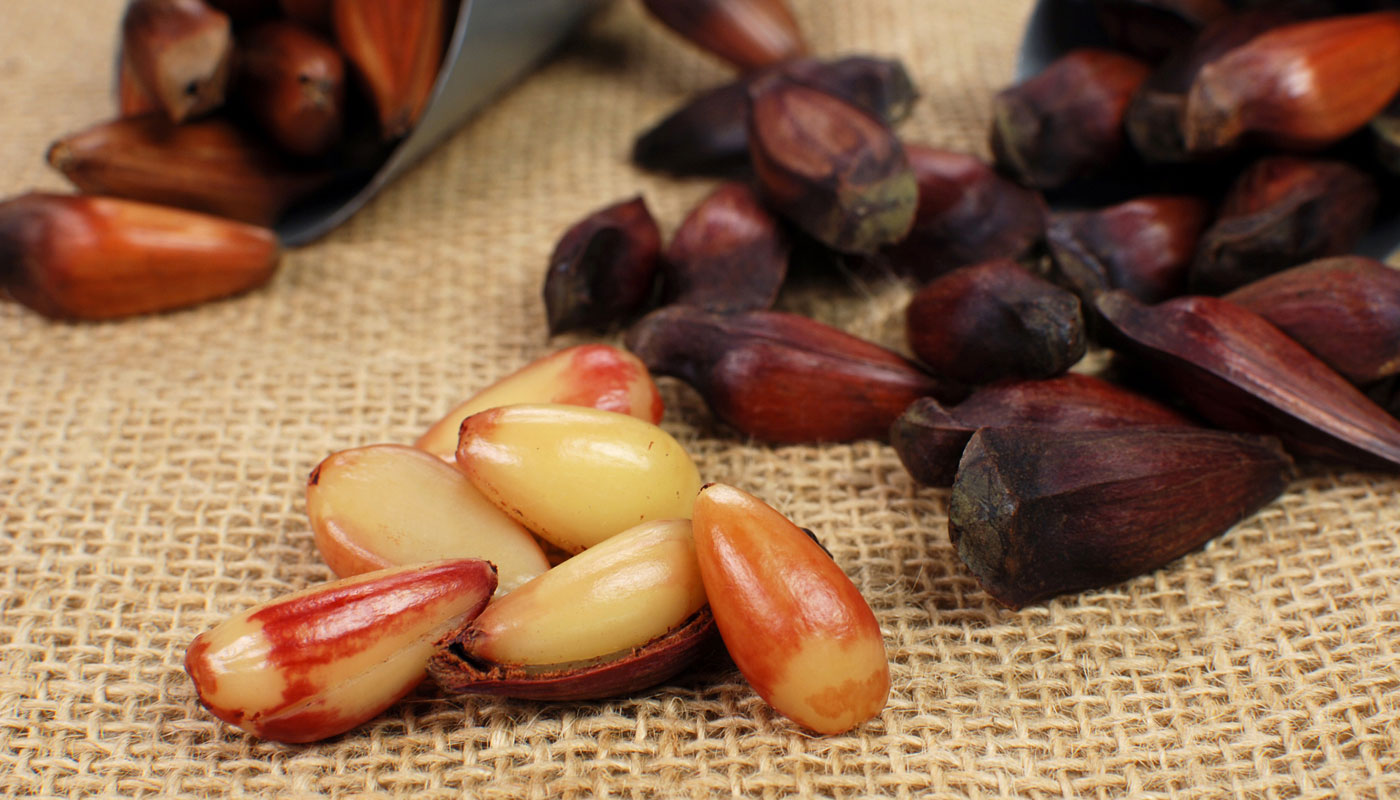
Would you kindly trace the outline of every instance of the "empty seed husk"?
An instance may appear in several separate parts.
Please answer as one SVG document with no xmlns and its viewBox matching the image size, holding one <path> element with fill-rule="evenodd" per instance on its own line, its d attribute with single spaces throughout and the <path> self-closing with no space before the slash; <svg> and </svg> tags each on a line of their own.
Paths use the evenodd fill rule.
<svg viewBox="0 0 1400 800">
<path fill-rule="evenodd" d="M 1273 324 L 1353 383 L 1362 387 L 1400 373 L 1400 272 L 1378 261 L 1360 256 L 1345 256 L 1319 260 L 1279 272 L 1234 290 L 1223 298 L 1256 313 Z"/>
<path fill-rule="evenodd" d="M 1096 305 L 1112 346 L 1151 361 L 1164 381 L 1204 418 L 1226 429 L 1276 434 L 1293 453 L 1374 469 L 1393 470 L 1400 468 L 1400 420 L 1395 419 L 1291 338 L 1256 314 L 1223 299 L 1185 296 L 1148 308 L 1121 290 L 1099 294 Z"/>
<path fill-rule="evenodd" d="M 691 305 L 719 313 L 737 312 L 770 308 L 776 300 L 787 273 L 790 247 L 788 236 L 779 223 L 762 205 L 754 191 L 742 183 L 726 183 L 714 190 L 686 217 L 668 245 L 662 264 L 664 295 L 666 302 Z"/>
<path fill-rule="evenodd" d="M 1224 199 L 1216 221 L 1202 234 L 1188 278 L 1188 286 L 1195 293 L 1220 294 L 1278 271 L 1316 259 L 1350 252 L 1371 224 L 1380 197 L 1374 178 L 1341 161 L 1280 156 L 1261 158 L 1238 177 Z"/>
<path fill-rule="evenodd" d="M 1193 423 L 1183 414 L 1150 398 L 1092 376 L 1070 373 L 1049 379 L 1013 381 L 979 389 L 962 402 L 948 409 L 931 397 L 916 400 L 892 425 L 891 443 L 906 469 L 917 482 L 929 486 L 944 487 L 952 485 L 965 445 L 978 428 L 1031 428 L 1039 430 L 1091 430 L 1138 426 L 1188 426 Z"/>
<path fill-rule="evenodd" d="M 1074 294 L 1046 281 L 1009 260 L 999 260 L 957 269 L 927 284 L 912 297 L 905 315 L 910 348 L 933 372 L 967 384 L 979 385 L 1012 378 L 1046 378 L 1065 372 L 1083 356 L 1087 347 L 1080 301 Z"/>
<path fill-rule="evenodd" d="M 1274 438 L 1179 427 L 1171 428 L 1126 428 L 1100 431 L 988 428 L 977 431 L 966 445 L 950 497 L 949 534 L 959 556 L 989 594 L 1000 603 L 1015 609 L 1062 594 L 1110 585 L 1159 568 L 1227 530 L 1278 496 L 1285 487 L 1290 460 Z"/>
<path fill-rule="evenodd" d="M 684 306 L 671 306 L 645 316 L 628 332 L 627 345 L 656 374 L 677 377 L 697 390 L 717 417 L 758 440 L 776 443 L 884 439 L 893 420 L 917 397 L 934 396 L 953 402 L 965 394 L 958 384 L 931 375 L 896 353 L 806 317 L 782 312 L 755 312 L 723 316 Z"/>
<path fill-rule="evenodd" d="M 679 672 L 712 643 L 714 628 L 701 581 L 690 520 L 658 520 L 624 531 L 572 558 L 488 606 L 475 620 L 443 641 L 429 668 L 436 682 L 447 691 L 483 693 L 538 699 L 596 699 L 647 688 Z"/>
<path fill-rule="evenodd" d="M 526 699 L 556 701 L 600 699 L 628 695 L 664 682 L 677 675 L 715 648 L 716 628 L 712 613 L 707 605 L 677 627 L 641 646 L 604 657 L 565 664 L 530 667 L 512 667 L 473 661 L 446 639 L 440 642 L 440 649 L 429 664 L 429 670 L 438 686 L 446 692 L 490 694 Z"/>
<path fill-rule="evenodd" d="M 609 206 L 594 212 L 570 228 L 561 238 L 551 255 L 544 283 L 543 294 L 550 335 L 582 328 L 601 330 L 626 322 L 652 302 L 661 250 L 661 234 L 642 197 L 638 196 Z"/>
</svg>

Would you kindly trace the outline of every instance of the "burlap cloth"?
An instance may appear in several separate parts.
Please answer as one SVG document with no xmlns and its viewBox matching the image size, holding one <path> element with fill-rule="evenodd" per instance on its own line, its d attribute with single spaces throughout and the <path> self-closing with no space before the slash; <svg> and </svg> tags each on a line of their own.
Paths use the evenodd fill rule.
<svg viewBox="0 0 1400 800">
<path fill-rule="evenodd" d="M 549 349 L 538 292 L 546 255 L 565 226 L 602 203 L 643 191 L 668 231 L 709 185 L 643 175 L 625 163 L 631 136 L 686 94 L 726 75 L 621 2 L 595 21 L 568 50 L 482 115 L 329 239 L 292 253 L 268 289 L 185 312 L 102 325 L 51 324 L 16 306 L 0 306 L 0 609 L 0 792 L 9 797 L 140 796 L 691 797 L 1381 797 L 1400 792 L 1400 516 L 1396 478 L 1304 465 L 1286 495 L 1205 548 L 1148 577 L 1013 613 L 997 608 L 959 564 L 946 539 L 946 492 L 916 489 L 886 445 L 763 448 L 712 422 L 690 391 L 666 382 L 667 426 L 691 447 L 704 476 L 753 490 L 818 534 L 872 602 L 885 633 L 895 686 L 885 713 L 848 736 L 813 738 L 773 713 L 722 659 L 661 688 L 615 702 L 549 704 L 471 697 L 444 699 L 424 687 L 368 725 L 329 742 L 293 747 L 259 741 L 220 723 L 198 705 L 180 662 L 193 635 L 244 607 L 327 578 L 303 512 L 304 476 L 328 452 L 371 442 L 408 442 L 458 400 Z M 893 53 L 907 60 L 924 94 L 907 138 L 983 153 L 990 92 L 1009 80 L 1027 0 L 809 0 L 795 4 L 817 50 Z M 47 142 L 109 113 L 110 52 L 121 1 L 4 0 L 0 15 L 0 190 L 64 186 L 41 162 Z M 799 290 L 782 303 L 897 346 L 904 289 L 854 281 Z"/>
</svg>

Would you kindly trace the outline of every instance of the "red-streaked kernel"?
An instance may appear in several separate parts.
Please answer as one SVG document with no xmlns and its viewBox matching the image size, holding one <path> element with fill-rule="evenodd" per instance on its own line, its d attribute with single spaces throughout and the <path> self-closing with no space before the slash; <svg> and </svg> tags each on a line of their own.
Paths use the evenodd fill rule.
<svg viewBox="0 0 1400 800">
<path fill-rule="evenodd" d="M 591 407 L 629 415 L 655 424 L 660 422 L 664 409 L 660 395 L 645 365 L 633 353 L 605 344 L 586 344 L 567 348 L 537 360 L 486 388 L 455 408 L 435 424 L 415 442 L 415 446 L 450 461 L 454 458 L 462 421 L 468 416 L 490 408 L 521 403 L 556 403 Z"/>
<path fill-rule="evenodd" d="M 436 641 L 475 617 L 487 603 L 496 586 L 495 570 L 485 561 L 464 558 L 373 572 L 317 586 L 276 599 L 233 616 L 195 638 L 186 653 L 185 668 L 193 680 L 201 703 L 220 719 L 260 737 L 293 743 L 316 741 L 344 732 L 376 716 L 422 681 Z"/>
<path fill-rule="evenodd" d="M 819 545 L 783 515 L 754 496 L 725 484 L 710 484 L 700 491 L 694 506 L 694 534 L 702 579 L 720 632 L 733 661 L 760 696 L 781 713 L 820 734 L 842 733 L 881 713 L 891 687 L 888 664 L 878 621 L 857 588 Z"/>
</svg>

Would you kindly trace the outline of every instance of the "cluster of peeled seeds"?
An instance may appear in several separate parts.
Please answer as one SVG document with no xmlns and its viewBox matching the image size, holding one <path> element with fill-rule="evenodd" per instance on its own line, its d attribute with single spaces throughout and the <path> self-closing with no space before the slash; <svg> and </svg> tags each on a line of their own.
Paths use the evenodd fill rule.
<svg viewBox="0 0 1400 800">
<path fill-rule="evenodd" d="M 882 637 L 874 615 L 848 577 L 806 533 L 759 499 L 721 483 L 702 487 L 698 469 L 679 442 L 656 425 L 663 409 L 649 373 L 635 355 L 599 343 L 568 348 L 529 365 L 455 408 L 412 447 L 386 443 L 334 453 L 315 468 L 307 483 L 307 509 L 316 546 L 340 580 L 259 605 L 195 638 L 185 662 L 203 704 L 221 719 L 264 738 L 301 743 L 339 734 L 373 718 L 429 675 L 444 690 L 547 700 L 599 700 L 645 689 L 677 675 L 723 640 L 740 670 L 777 711 L 820 733 L 843 732 L 880 713 L 890 686 Z M 455 452 L 443 453 L 444 430 L 458 428 Z"/>
<path fill-rule="evenodd" d="M 203 701 L 218 717 L 267 738 L 309 742 L 367 721 L 429 674 L 442 689 L 548 700 L 586 700 L 634 692 L 675 676 L 720 640 L 756 692 L 782 713 L 817 733 L 842 733 L 881 713 L 891 684 L 879 623 L 853 583 L 809 534 L 752 494 L 703 479 L 682 444 L 659 427 L 663 407 L 650 373 L 688 382 L 722 421 L 759 440 L 780 443 L 888 438 L 916 482 L 950 489 L 949 534 L 957 553 L 993 599 L 1014 608 L 1154 570 L 1227 530 L 1283 492 L 1294 454 L 1392 471 L 1400 462 L 1400 272 L 1346 253 L 1371 222 L 1382 188 L 1366 170 L 1314 151 L 1366 127 L 1382 165 L 1400 162 L 1400 11 L 1327 17 L 1291 6 L 1236 12 L 1217 0 L 1103 0 L 1093 4 L 1124 51 L 1076 50 L 995 98 L 990 146 L 997 162 L 901 142 L 893 131 L 917 95 L 899 63 L 867 57 L 812 59 L 784 0 L 645 0 L 660 20 L 745 73 L 691 100 L 635 140 L 634 163 L 675 175 L 727 176 L 666 241 L 640 196 L 604 207 L 569 228 L 552 254 L 542 290 L 550 334 L 628 324 L 628 352 L 600 344 L 573 347 L 536 362 L 456 407 L 412 446 L 378 445 L 332 454 L 311 474 L 306 501 L 317 548 L 341 579 L 244 612 L 196 639 L 185 662 Z M 910 358 L 811 319 L 770 309 L 805 251 L 919 282 L 905 315 Z M 1128 152 L 1165 165 L 1215 158 L 1249 143 L 1275 148 L 1241 170 L 1216 203 L 1202 192 L 1151 191 L 1099 208 L 1047 213 L 1043 197 L 1115 168 Z M 1151 368 L 1169 396 L 1158 398 L 1070 371 L 1093 340 Z M 54 152 L 78 181 L 119 180 L 91 155 L 113 130 L 75 137 Z M 187 126 L 182 136 L 232 139 L 227 131 Z M 0 235 L 18 210 L 0 206 Z"/>
<path fill-rule="evenodd" d="M 681 443 L 659 427 L 663 409 L 651 373 L 681 379 L 698 391 L 716 417 L 752 438 L 778 443 L 888 439 L 916 482 L 949 489 L 949 536 L 959 556 L 993 599 L 1014 608 L 1154 570 L 1227 530 L 1283 492 L 1295 454 L 1383 470 L 1400 467 L 1400 337 L 1400 272 L 1345 253 L 1370 223 L 1381 189 L 1368 172 L 1327 155 L 1269 152 L 1242 170 L 1215 203 L 1200 193 L 1152 191 L 1099 208 L 1047 213 L 1043 196 L 1112 168 L 1127 151 L 1169 164 L 1254 144 L 1308 151 L 1370 123 L 1384 163 L 1394 142 L 1396 13 L 1316 18 L 1283 8 L 1233 13 L 1223 3 L 1114 0 L 1095 5 L 1132 53 L 1077 50 L 994 100 L 993 166 L 969 156 L 901 142 L 893 130 L 916 96 L 899 63 L 866 57 L 812 59 L 782 0 L 650 0 L 659 18 L 746 73 L 688 102 L 637 138 L 632 159 L 648 170 L 726 176 L 666 241 L 640 196 L 604 207 L 568 229 L 551 256 L 543 291 L 550 334 L 626 324 L 628 352 L 600 344 L 569 348 L 528 366 L 454 409 L 411 446 L 375 445 L 330 455 L 310 476 L 306 503 L 316 544 L 340 580 L 245 612 L 195 640 L 186 662 L 204 703 L 219 717 L 265 737 L 299 742 L 336 734 L 374 716 L 428 675 L 444 690 L 547 700 L 583 700 L 629 694 L 674 677 L 720 641 L 756 692 L 783 714 L 817 733 L 841 733 L 880 713 L 891 685 L 879 622 L 854 585 L 809 534 L 752 494 L 703 479 Z M 784 282 L 810 252 L 919 282 L 905 315 L 909 357 L 806 317 L 772 310 Z M 1071 370 L 1094 341 L 1151 368 L 1169 396 L 1158 398 Z M 1299 68 L 1317 80 L 1336 80 L 1342 61 L 1374 71 L 1340 98 L 1283 93 Z M 94 181 L 107 174 L 84 164 L 81 137 L 58 154 Z M 1370 48 L 1347 56 L 1338 42 Z"/>
</svg>

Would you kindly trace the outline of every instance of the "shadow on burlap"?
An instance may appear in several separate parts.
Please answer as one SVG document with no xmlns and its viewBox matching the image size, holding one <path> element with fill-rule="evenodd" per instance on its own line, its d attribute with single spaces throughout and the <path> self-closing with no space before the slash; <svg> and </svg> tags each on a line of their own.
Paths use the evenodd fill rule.
<svg viewBox="0 0 1400 800">
<path fill-rule="evenodd" d="M 618 702 L 553 705 L 472 697 L 442 699 L 425 687 L 365 727 L 328 742 L 296 748 L 258 741 L 220 723 L 198 706 L 180 662 L 192 636 L 233 612 L 331 576 L 317 558 L 302 507 L 305 474 L 330 451 L 376 442 L 408 442 L 459 399 L 550 349 L 537 293 L 546 255 L 565 226 L 602 203 L 643 191 L 669 231 L 709 184 L 641 175 L 624 163 L 631 136 L 687 94 L 726 75 L 643 20 L 631 3 L 616 5 L 534 78 L 509 94 L 327 240 L 289 254 L 272 286 L 247 296 L 179 313 L 104 325 L 52 325 L 14 306 L 0 307 L 0 524 L 0 794 L 11 797 L 119 795 L 585 797 L 1381 797 L 1400 790 L 1400 516 L 1395 478 L 1305 466 L 1286 495 L 1211 544 L 1149 577 L 1014 613 L 997 609 L 962 569 L 946 541 L 946 492 L 916 490 L 886 446 L 751 447 L 710 419 L 690 391 L 667 382 L 667 426 L 693 450 L 704 476 L 753 490 L 818 534 L 872 602 L 886 635 L 895 687 L 884 714 L 847 736 L 812 738 L 773 714 L 723 661 L 712 661 L 667 686 Z M 819 52 L 866 50 L 904 57 L 925 95 L 906 137 L 983 154 L 989 95 L 1008 80 L 1026 0 L 890 0 L 830 4 L 808 0 L 797 7 Z M 41 163 L 47 141 L 107 114 L 112 39 L 120 4 L 7 0 L 0 40 L 0 180 L 5 194 L 62 184 Z M 854 279 L 789 295 L 783 303 L 897 346 L 903 288 Z"/>
</svg>

